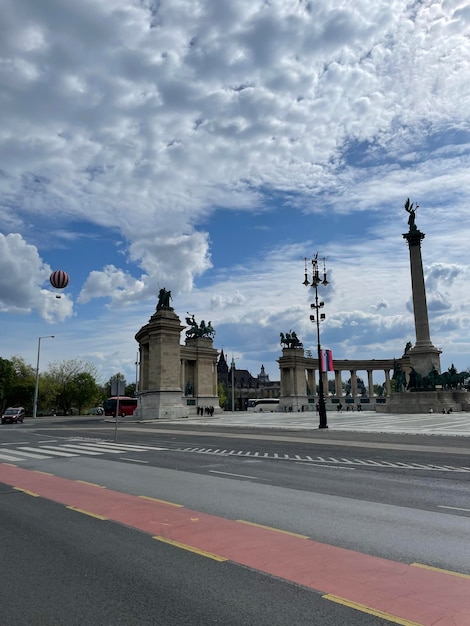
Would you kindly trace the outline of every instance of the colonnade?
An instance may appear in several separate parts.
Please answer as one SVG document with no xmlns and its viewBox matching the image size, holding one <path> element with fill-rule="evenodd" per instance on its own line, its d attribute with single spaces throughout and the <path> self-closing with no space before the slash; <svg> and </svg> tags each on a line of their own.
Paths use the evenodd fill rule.
<svg viewBox="0 0 470 626">
<path fill-rule="evenodd" d="M 314 358 L 305 356 L 303 348 L 284 348 L 282 356 L 278 361 L 280 369 L 280 388 L 281 405 L 292 407 L 292 398 L 296 399 L 295 404 L 303 406 L 317 396 L 317 386 L 320 374 L 318 360 Z M 381 372 L 381 382 L 385 380 L 383 397 L 391 396 L 391 373 L 394 368 L 394 359 L 346 360 L 334 360 L 334 386 L 334 398 L 343 398 L 343 373 L 347 372 L 350 383 L 350 397 L 355 398 L 362 394 L 358 394 L 358 372 L 367 372 L 367 397 L 372 398 L 374 394 L 374 373 Z M 323 387 L 325 391 L 325 400 L 328 400 L 329 379 L 328 372 L 321 372 L 323 379 Z"/>
</svg>

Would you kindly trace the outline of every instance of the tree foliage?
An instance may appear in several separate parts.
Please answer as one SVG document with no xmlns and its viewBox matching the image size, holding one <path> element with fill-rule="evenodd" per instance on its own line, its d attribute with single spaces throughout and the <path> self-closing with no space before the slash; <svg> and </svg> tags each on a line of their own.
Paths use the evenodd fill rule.
<svg viewBox="0 0 470 626">
<path fill-rule="evenodd" d="M 120 371 L 110 377 L 110 379 L 104 384 L 105 396 L 106 398 L 110 397 L 114 395 L 111 390 L 112 384 L 115 381 L 125 381 L 125 376 Z M 127 385 L 125 387 L 124 395 L 132 397 L 135 396 L 136 387 L 135 382 Z"/>
<path fill-rule="evenodd" d="M 47 370 L 41 378 L 41 387 L 43 403 L 48 402 L 47 406 L 54 406 L 59 414 L 69 415 L 74 407 L 80 413 L 85 407 L 95 404 L 100 396 L 100 389 L 96 382 L 97 370 L 93 364 L 77 359 L 71 359 L 50 364 Z"/>
<path fill-rule="evenodd" d="M 38 415 L 42 412 L 64 414 L 69 414 L 73 410 L 81 413 L 86 409 L 102 403 L 105 398 L 105 390 L 97 382 L 98 375 L 96 367 L 92 364 L 78 359 L 72 359 L 50 364 L 47 370 L 40 374 L 38 378 Z M 32 414 L 36 377 L 36 370 L 25 362 L 23 358 L 14 356 L 9 359 L 0 358 L 0 408 L 2 412 L 6 406 L 24 406 L 28 414 Z"/>
<path fill-rule="evenodd" d="M 218 393 L 219 406 L 223 408 L 225 408 L 225 407 L 227 400 L 227 390 L 224 384 L 220 382 L 219 382 L 217 387 Z"/>
<path fill-rule="evenodd" d="M 11 385 L 14 375 L 14 371 L 13 364 L 8 360 L 0 358 L 0 410 L 3 412 L 8 402 L 8 396 Z"/>
<path fill-rule="evenodd" d="M 24 406 L 28 412 L 32 410 L 35 384 L 35 371 L 33 367 L 25 363 L 24 359 L 14 355 L 10 360 L 2 359 L 2 365 L 0 375 L 0 392 L 2 396 L 0 400 L 4 406 Z"/>
</svg>

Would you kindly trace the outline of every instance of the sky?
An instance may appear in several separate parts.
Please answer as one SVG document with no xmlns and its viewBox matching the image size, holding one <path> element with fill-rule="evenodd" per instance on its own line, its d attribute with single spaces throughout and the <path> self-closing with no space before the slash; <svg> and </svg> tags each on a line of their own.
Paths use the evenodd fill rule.
<svg viewBox="0 0 470 626">
<path fill-rule="evenodd" d="M 316 326 L 309 319 L 314 290 L 303 285 L 305 259 L 324 258 L 329 284 L 319 288 L 326 318 L 321 325 L 321 343 L 338 359 L 400 358 L 408 341 L 415 342 L 408 245 L 401 235 L 407 231 L 406 198 L 418 204 L 416 224 L 425 235 L 422 246 L 431 339 L 440 350 L 443 372 L 453 363 L 460 372 L 470 366 L 470 302 L 468 253 L 470 237 L 470 6 L 462 0 L 106 0 L 1 0 L 0 13 L 0 357 L 20 356 L 35 368 L 39 337 L 55 336 L 41 341 L 41 371 L 57 360 L 78 359 L 95 364 L 103 382 L 119 371 L 134 383 L 138 345 L 134 336 L 155 311 L 160 287 L 172 290 L 172 305 L 184 325 L 187 312 L 215 327 L 214 347 L 256 376 L 263 365 L 272 380 L 279 380 L 280 334 L 294 330 L 306 349 L 316 350 Z M 59 299 L 48 281 L 52 270 L 67 271 L 71 280 Z"/>
</svg>

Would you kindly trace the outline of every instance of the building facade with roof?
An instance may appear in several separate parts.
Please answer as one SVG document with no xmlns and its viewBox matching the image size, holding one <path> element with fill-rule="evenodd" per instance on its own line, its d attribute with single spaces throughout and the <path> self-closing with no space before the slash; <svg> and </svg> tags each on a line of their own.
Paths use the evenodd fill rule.
<svg viewBox="0 0 470 626">
<path fill-rule="evenodd" d="M 264 365 L 261 365 L 260 373 L 255 377 L 247 369 L 237 369 L 234 362 L 229 365 L 222 348 L 217 364 L 217 380 L 218 384 L 223 386 L 226 400 L 224 410 L 246 410 L 248 400 L 255 398 L 280 398 L 280 381 L 270 381 L 269 376 L 265 371 Z M 232 396 L 234 401 L 234 405 L 232 408 Z"/>
</svg>

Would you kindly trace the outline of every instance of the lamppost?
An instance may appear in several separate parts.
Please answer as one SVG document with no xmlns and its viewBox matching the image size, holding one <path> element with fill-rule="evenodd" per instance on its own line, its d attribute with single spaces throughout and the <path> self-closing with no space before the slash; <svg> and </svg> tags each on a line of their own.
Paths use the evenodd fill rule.
<svg viewBox="0 0 470 626">
<path fill-rule="evenodd" d="M 315 309 L 316 315 L 310 315 L 310 320 L 316 322 L 317 332 L 317 350 L 318 358 L 319 380 L 318 390 L 319 394 L 318 402 L 319 412 L 319 428 L 322 429 L 328 428 L 323 379 L 321 346 L 320 337 L 320 321 L 325 320 L 325 313 L 320 313 L 320 309 L 324 306 L 324 301 L 319 301 L 318 294 L 318 285 L 328 286 L 328 282 L 326 272 L 325 260 L 323 257 L 323 278 L 320 277 L 320 271 L 319 267 L 318 252 L 312 260 L 311 258 L 312 268 L 312 276 L 311 283 L 308 278 L 307 259 L 305 257 L 305 278 L 303 284 L 306 286 L 311 286 L 315 291 L 315 302 L 310 305 L 311 309 Z"/>
<path fill-rule="evenodd" d="M 231 376 L 232 394 L 232 398 L 231 407 L 232 413 L 234 410 L 234 400 L 235 396 L 234 389 L 234 379 L 235 361 L 233 356 L 232 354 L 231 369 Z"/>
<path fill-rule="evenodd" d="M 33 419 L 36 419 L 37 415 L 38 393 L 39 376 L 39 372 L 40 352 L 41 340 L 45 338 L 52 338 L 56 337 L 52 335 L 50 336 L 42 336 L 38 338 L 37 366 L 36 369 L 35 390 L 34 394 L 33 407 Z"/>
</svg>

